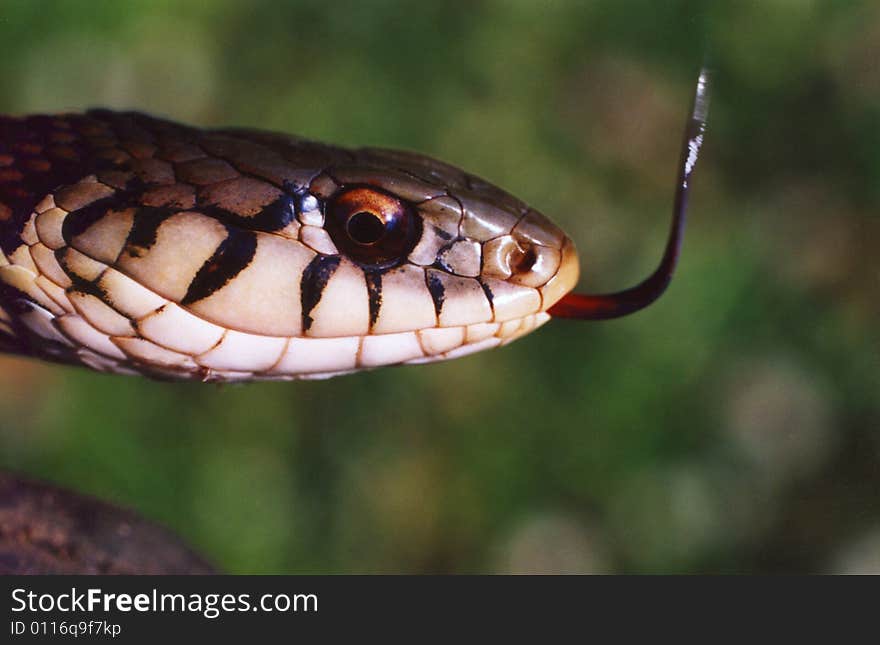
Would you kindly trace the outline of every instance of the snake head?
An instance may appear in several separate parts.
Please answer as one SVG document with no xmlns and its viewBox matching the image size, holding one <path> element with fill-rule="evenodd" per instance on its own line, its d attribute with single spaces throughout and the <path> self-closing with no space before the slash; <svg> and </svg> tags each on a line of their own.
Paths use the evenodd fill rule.
<svg viewBox="0 0 880 645">
<path fill-rule="evenodd" d="M 389 346 L 389 357 L 422 363 L 457 356 L 511 341 L 550 319 L 545 311 L 577 283 L 578 263 L 574 244 L 544 216 L 493 185 L 446 164 L 412 153 L 379 149 L 353 151 L 354 163 L 329 168 L 311 181 L 309 194 L 316 199 L 315 222 L 326 230 L 341 259 L 329 279 L 344 265 L 349 267 L 348 305 L 354 296 L 363 302 L 348 309 L 350 315 L 309 316 L 305 331 L 333 336 L 362 335 L 367 346 L 379 343 Z M 317 296 L 305 303 L 319 310 L 327 289 L 326 282 L 313 290 Z M 409 353 L 394 354 L 404 345 Z"/>
</svg>

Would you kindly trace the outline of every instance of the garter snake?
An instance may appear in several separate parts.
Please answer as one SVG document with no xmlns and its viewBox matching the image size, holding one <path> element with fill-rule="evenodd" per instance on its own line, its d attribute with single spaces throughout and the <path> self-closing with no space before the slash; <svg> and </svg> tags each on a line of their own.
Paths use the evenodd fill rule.
<svg viewBox="0 0 880 645">
<path fill-rule="evenodd" d="M 414 153 L 377 149 L 347 149 L 286 135 L 239 129 L 201 130 L 138 113 L 95 110 L 84 113 L 0 118 L 0 350 L 115 373 L 210 381 L 321 378 L 385 365 L 439 361 L 508 343 L 547 322 L 551 316 L 590 319 L 617 317 L 644 307 L 661 294 L 672 276 L 682 232 L 688 181 L 703 135 L 708 92 L 703 72 L 686 130 L 672 231 L 661 266 L 638 287 L 600 296 L 569 294 L 578 281 L 578 260 L 573 242 L 546 217 L 499 188 L 454 167 Z"/>
</svg>

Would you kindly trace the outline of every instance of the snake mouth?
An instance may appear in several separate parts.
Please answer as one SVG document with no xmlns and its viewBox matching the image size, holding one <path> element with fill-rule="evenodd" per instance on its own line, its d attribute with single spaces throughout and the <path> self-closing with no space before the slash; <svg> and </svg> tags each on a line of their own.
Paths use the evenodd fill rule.
<svg viewBox="0 0 880 645">
<path fill-rule="evenodd" d="M 709 72 L 703 67 L 698 78 L 692 107 L 685 129 L 679 168 L 678 182 L 674 202 L 671 228 L 661 262 L 652 274 L 635 286 L 619 292 L 604 294 L 590 294 L 566 293 L 552 306 L 547 309 L 552 317 L 585 320 L 600 320 L 617 318 L 643 309 L 659 298 L 664 292 L 671 281 L 678 259 L 685 226 L 690 181 L 704 137 L 709 105 Z"/>
</svg>

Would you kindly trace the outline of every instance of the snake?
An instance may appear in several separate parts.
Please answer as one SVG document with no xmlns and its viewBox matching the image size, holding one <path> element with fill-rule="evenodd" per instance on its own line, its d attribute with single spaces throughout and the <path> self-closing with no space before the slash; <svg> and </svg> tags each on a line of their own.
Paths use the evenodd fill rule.
<svg viewBox="0 0 880 645">
<path fill-rule="evenodd" d="M 708 73 L 701 70 L 684 136 L 671 228 L 662 261 L 650 276 L 632 288 L 609 294 L 573 294 L 579 279 L 579 261 L 574 242 L 546 216 L 493 184 L 443 162 L 412 152 L 372 148 L 351 149 L 284 134 L 237 128 L 199 129 L 140 113 L 95 109 L 82 113 L 0 116 L 0 351 L 115 374 L 140 375 L 160 379 L 229 382 L 326 378 L 390 365 L 431 363 L 508 344 L 555 318 L 590 320 L 614 318 L 640 310 L 658 298 L 671 280 L 681 245 L 690 178 L 704 137 L 708 100 Z"/>
</svg>

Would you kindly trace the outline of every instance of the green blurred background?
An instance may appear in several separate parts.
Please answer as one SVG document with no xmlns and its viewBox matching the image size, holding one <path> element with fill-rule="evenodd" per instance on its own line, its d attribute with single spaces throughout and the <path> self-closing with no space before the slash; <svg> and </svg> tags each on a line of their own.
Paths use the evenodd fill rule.
<svg viewBox="0 0 880 645">
<path fill-rule="evenodd" d="M 880 260 L 880 4 L 869 1 L 767 0 L 727 3 L 633 1 L 543 2 L 113 1 L 5 2 L 0 13 L 0 109 L 7 112 L 59 111 L 94 106 L 133 107 L 195 124 L 257 126 L 344 144 L 410 148 L 449 161 L 506 188 L 555 219 L 579 244 L 584 264 L 582 287 L 600 291 L 626 287 L 654 268 L 668 223 L 681 130 L 698 68 L 707 51 L 716 80 L 707 145 L 695 187 L 682 264 L 669 292 L 653 308 L 609 324 L 556 321 L 510 347 L 443 364 L 381 370 L 323 382 L 224 386 L 155 383 L 5 358 L 0 363 L 0 466 L 125 504 L 172 528 L 229 572 L 880 572 Z"/>
</svg>

